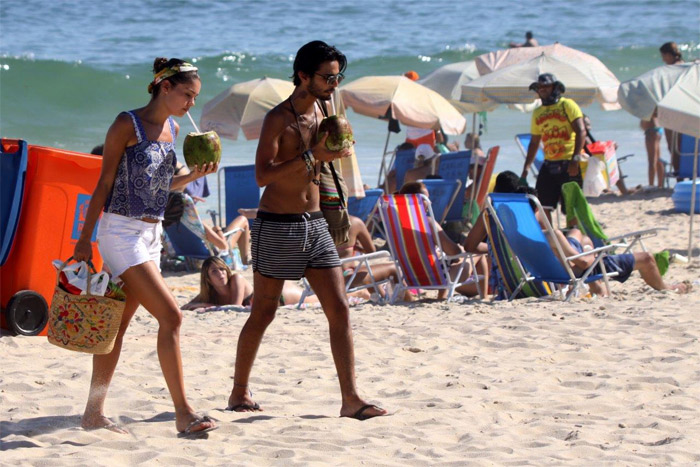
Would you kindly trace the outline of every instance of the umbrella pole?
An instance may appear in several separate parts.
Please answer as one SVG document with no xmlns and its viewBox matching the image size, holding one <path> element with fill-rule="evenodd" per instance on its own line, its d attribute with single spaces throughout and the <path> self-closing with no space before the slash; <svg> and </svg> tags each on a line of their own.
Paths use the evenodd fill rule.
<svg viewBox="0 0 700 467">
<path fill-rule="evenodd" d="M 476 187 L 477 183 L 476 176 L 477 178 L 478 161 L 474 159 L 474 152 L 476 145 L 476 138 L 477 134 L 476 127 L 476 123 L 477 113 L 473 113 L 472 126 L 472 135 L 473 133 L 472 141 L 471 156 L 470 160 L 473 162 L 472 187 L 470 196 L 469 209 L 470 217 L 469 221 L 471 222 L 471 211 L 474 200 L 476 195 L 475 190 L 479 188 Z"/>
<path fill-rule="evenodd" d="M 700 138 L 695 138 L 694 158 L 693 169 L 693 181 L 691 187 L 692 191 L 691 193 L 690 216 L 689 241 L 688 246 L 688 257 L 689 261 L 688 264 L 690 265 L 692 261 L 693 233 L 693 225 L 695 208 L 696 198 L 697 175 L 698 165 L 698 146 Z"/>
<path fill-rule="evenodd" d="M 385 192 L 389 191 L 388 190 L 388 184 L 386 171 L 385 160 L 386 155 L 387 151 L 391 132 L 388 130 L 384 148 L 382 156 L 379 174 L 378 179 L 377 186 L 380 186 L 382 174 L 384 174 L 385 184 L 384 182 L 385 188 Z"/>
</svg>

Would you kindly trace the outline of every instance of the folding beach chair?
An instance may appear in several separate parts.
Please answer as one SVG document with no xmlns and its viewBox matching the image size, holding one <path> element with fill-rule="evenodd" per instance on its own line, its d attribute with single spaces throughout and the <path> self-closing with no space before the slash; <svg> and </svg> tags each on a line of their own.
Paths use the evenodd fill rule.
<svg viewBox="0 0 700 467">
<path fill-rule="evenodd" d="M 565 298 L 566 302 L 573 297 L 582 284 L 603 279 L 609 294 L 608 278 L 617 275 L 617 272 L 607 273 L 602 259 L 607 253 L 620 246 L 615 244 L 593 249 L 570 257 L 565 256 L 559 243 L 555 240 L 556 250 L 552 249 L 530 205 L 531 201 L 541 211 L 542 207 L 537 199 L 530 195 L 493 193 L 487 200 L 487 207 L 493 216 L 494 222 L 503 234 L 511 251 L 518 257 L 522 278 L 515 290 L 513 296 L 526 284 L 534 279 L 569 286 Z M 568 262 L 591 254 L 595 255 L 593 264 L 577 278 Z M 546 229 L 546 235 L 554 239 L 554 232 L 546 216 L 542 216 Z M 601 273 L 594 273 L 595 266 L 600 266 Z"/>
<path fill-rule="evenodd" d="M 435 214 L 435 219 L 441 224 L 444 222 L 451 207 L 457 198 L 459 194 L 462 185 L 461 181 L 457 180 L 431 179 L 418 180 L 425 185 L 429 193 L 429 197 L 433 211 Z"/>
<path fill-rule="evenodd" d="M 643 252 L 647 251 L 645 246 L 643 240 L 657 235 L 662 228 L 654 228 L 643 230 L 635 231 L 621 235 L 609 237 L 603 232 L 602 228 L 595 218 L 591 209 L 579 185 L 575 182 L 568 182 L 562 185 L 562 197 L 566 207 L 567 217 L 567 225 L 571 225 L 571 220 L 576 219 L 580 230 L 590 237 L 595 247 L 602 247 L 612 243 L 626 245 L 623 253 L 628 253 L 638 242 Z"/>
<path fill-rule="evenodd" d="M 255 164 L 250 165 L 232 166 L 227 166 L 220 168 L 217 174 L 218 188 L 218 204 L 219 218 L 221 222 L 221 227 L 228 225 L 239 215 L 238 209 L 243 208 L 258 208 L 261 191 L 257 184 L 255 177 Z M 225 217 L 222 213 L 222 174 L 224 179 Z M 251 224 L 253 220 L 248 220 Z"/>
<path fill-rule="evenodd" d="M 365 190 L 365 197 L 359 198 L 352 196 L 348 198 L 348 211 L 350 215 L 360 218 L 366 225 L 372 215 L 375 211 L 380 197 L 384 194 L 384 190 L 380 188 L 373 189 Z"/>
<path fill-rule="evenodd" d="M 189 195 L 182 193 L 184 209 L 181 220 L 170 225 L 164 229 L 170 247 L 172 247 L 171 256 L 184 257 L 188 270 L 196 269 L 194 260 L 204 260 L 211 256 L 220 256 L 231 266 L 235 269 L 243 264 L 236 265 L 240 258 L 236 262 L 235 252 L 231 250 L 219 251 L 206 240 L 206 231 L 192 199 Z M 227 237 L 242 229 L 234 229 L 223 234 Z M 166 247 L 166 252 L 170 249 Z"/>
<path fill-rule="evenodd" d="M 447 300 L 451 300 L 457 287 L 469 283 L 476 282 L 479 295 L 483 296 L 474 264 L 473 255 L 469 253 L 454 255 L 446 255 L 441 245 L 429 198 L 421 194 L 409 194 L 407 195 L 385 195 L 380 200 L 379 209 L 385 231 L 385 236 L 399 275 L 399 282 L 395 290 L 394 298 L 399 297 L 407 288 L 416 288 L 448 291 Z M 456 259 L 462 260 L 453 280 L 450 274 L 450 262 Z M 474 273 L 465 280 L 459 281 L 468 260 Z"/>
<path fill-rule="evenodd" d="M 399 190 L 403 184 L 407 171 L 413 167 L 415 160 L 415 149 L 409 149 L 407 150 L 397 151 L 393 160 L 393 167 L 395 171 L 396 190 Z"/>
<path fill-rule="evenodd" d="M 385 303 L 386 297 L 379 293 L 380 287 L 385 284 L 390 284 L 393 282 L 390 277 L 380 281 L 376 280 L 372 271 L 372 266 L 371 261 L 384 258 L 386 259 L 391 257 L 390 253 L 385 250 L 370 253 L 341 259 L 341 267 L 349 263 L 357 263 L 351 273 L 344 277 L 345 281 L 345 290 L 346 294 L 365 289 L 373 288 L 380 297 L 378 303 Z M 306 278 L 302 278 L 302 283 L 303 291 L 296 307 L 300 309 L 307 297 L 315 293 Z M 365 272 L 366 271 L 370 279 L 370 284 L 364 284 L 352 285 L 358 274 Z M 393 296 L 388 298 L 393 304 Z"/>
<path fill-rule="evenodd" d="M 480 210 L 482 210 L 488 193 L 488 188 L 495 165 L 496 160 L 499 154 L 500 146 L 494 146 L 489 149 L 486 155 L 486 160 L 479 179 L 477 187 L 477 193 L 475 199 Z"/>
<path fill-rule="evenodd" d="M 515 136 L 515 140 L 523 156 L 523 157 L 527 158 L 528 149 L 532 136 L 529 132 L 524 134 L 518 134 Z M 536 179 L 543 163 L 544 163 L 545 157 L 544 150 L 541 143 L 540 144 L 533 163 L 534 167 L 532 173 L 535 178 Z"/>
<path fill-rule="evenodd" d="M 551 295 L 555 289 L 554 285 L 534 278 L 527 273 L 517 257 L 510 248 L 503 232 L 498 227 L 492 213 L 487 209 L 482 212 L 488 241 L 489 253 L 492 265 L 491 273 L 495 283 L 494 296 L 497 300 L 509 300 L 532 297 L 543 297 Z"/>
<path fill-rule="evenodd" d="M 447 221 L 459 221 L 463 220 L 462 214 L 464 203 L 466 186 L 469 178 L 469 172 L 471 157 L 471 150 L 463 151 L 442 154 L 440 157 L 438 170 L 437 174 L 444 180 L 458 180 L 462 183 L 455 200 L 449 210 L 444 220 Z"/>
</svg>

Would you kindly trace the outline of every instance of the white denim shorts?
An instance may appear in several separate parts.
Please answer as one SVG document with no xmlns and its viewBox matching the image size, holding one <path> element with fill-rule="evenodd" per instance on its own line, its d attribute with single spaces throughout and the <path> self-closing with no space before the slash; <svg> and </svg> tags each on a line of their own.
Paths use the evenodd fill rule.
<svg viewBox="0 0 700 467">
<path fill-rule="evenodd" d="M 160 271 L 161 242 L 162 226 L 161 222 L 152 223 L 112 213 L 103 213 L 98 228 L 97 236 L 98 248 L 103 260 L 111 272 L 113 278 L 118 277 L 129 268 L 153 260 Z"/>
</svg>

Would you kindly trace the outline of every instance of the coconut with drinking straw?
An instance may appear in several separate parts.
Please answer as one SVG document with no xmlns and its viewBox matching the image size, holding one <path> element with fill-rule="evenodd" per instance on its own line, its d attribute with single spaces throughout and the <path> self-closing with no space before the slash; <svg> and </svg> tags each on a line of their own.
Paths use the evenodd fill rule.
<svg viewBox="0 0 700 467">
<path fill-rule="evenodd" d="M 183 152 L 186 164 L 190 168 L 196 166 L 200 168 L 209 163 L 213 163 L 218 164 L 221 159 L 221 142 L 218 134 L 214 131 L 201 132 L 188 112 L 186 113 L 196 131 L 188 133 L 185 138 L 183 146 Z"/>
</svg>

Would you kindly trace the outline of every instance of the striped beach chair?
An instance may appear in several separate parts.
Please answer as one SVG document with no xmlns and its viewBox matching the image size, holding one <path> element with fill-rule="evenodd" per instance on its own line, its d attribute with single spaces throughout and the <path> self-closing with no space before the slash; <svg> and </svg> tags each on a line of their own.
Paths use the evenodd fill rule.
<svg viewBox="0 0 700 467">
<path fill-rule="evenodd" d="M 456 288 L 464 284 L 475 282 L 481 295 L 472 254 L 464 253 L 457 255 L 445 255 L 441 246 L 435 219 L 429 198 L 421 194 L 410 194 L 406 195 L 385 195 L 380 200 L 379 209 L 392 258 L 396 264 L 399 276 L 399 283 L 395 289 L 394 298 L 401 296 L 406 289 L 413 288 L 448 291 L 447 300 L 452 300 Z M 450 263 L 456 259 L 463 260 L 455 274 L 455 278 L 460 278 L 468 261 L 471 265 L 473 274 L 464 281 L 453 280 L 449 275 Z"/>
</svg>

